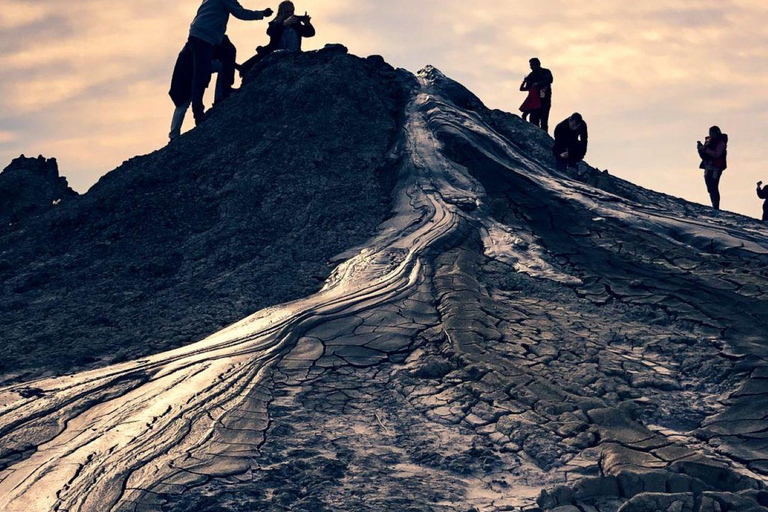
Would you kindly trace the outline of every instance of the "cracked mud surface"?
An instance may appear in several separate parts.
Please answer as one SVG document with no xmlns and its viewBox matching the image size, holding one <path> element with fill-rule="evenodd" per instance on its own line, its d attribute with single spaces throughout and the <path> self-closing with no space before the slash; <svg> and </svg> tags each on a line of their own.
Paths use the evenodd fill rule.
<svg viewBox="0 0 768 512">
<path fill-rule="evenodd" d="M 764 510 L 768 505 L 768 412 L 765 326 L 768 315 L 768 236 L 763 227 L 726 214 L 713 218 L 703 209 L 588 172 L 585 183 L 552 171 L 543 152 L 515 141 L 539 136 L 515 117 L 487 111 L 470 93 L 432 69 L 426 69 L 413 96 L 401 142 L 402 163 L 393 216 L 362 251 L 339 267 L 317 295 L 261 312 L 198 344 L 143 360 L 65 378 L 0 389 L 0 434 L 3 439 L 0 493 L 10 510 L 224 511 L 269 510 L 316 511 L 454 511 L 555 510 L 560 512 L 723 511 Z"/>
</svg>

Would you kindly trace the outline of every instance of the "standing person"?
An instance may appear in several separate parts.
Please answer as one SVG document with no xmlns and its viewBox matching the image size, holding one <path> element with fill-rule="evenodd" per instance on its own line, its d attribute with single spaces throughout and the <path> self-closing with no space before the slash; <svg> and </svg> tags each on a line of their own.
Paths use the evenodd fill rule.
<svg viewBox="0 0 768 512">
<path fill-rule="evenodd" d="M 704 174 L 705 182 L 712 204 L 714 210 L 720 210 L 720 202 L 719 183 L 723 172 L 727 167 L 727 150 L 728 138 L 727 134 L 723 134 L 721 130 L 718 126 L 712 126 L 709 130 L 709 136 L 705 138 L 705 142 L 698 141 L 697 144 L 698 151 L 702 161 L 699 167 L 704 170 Z"/>
<path fill-rule="evenodd" d="M 188 41 L 179 53 L 173 72 L 169 94 L 175 106 L 169 137 L 172 141 L 180 135 L 186 113 L 191 103 L 194 68 L 192 50 Z M 228 97 L 231 93 L 234 80 L 234 65 L 236 53 L 236 48 L 225 34 L 221 44 L 215 47 L 211 66 L 211 70 L 218 73 L 214 101 L 214 105 Z"/>
<path fill-rule="evenodd" d="M 768 185 L 762 188 L 762 181 L 757 181 L 757 188 L 756 192 L 758 197 L 765 200 L 763 204 L 763 214 L 762 219 L 764 222 L 768 222 Z"/>
<path fill-rule="evenodd" d="M 531 112 L 531 122 L 540 127 L 546 132 L 548 132 L 548 121 L 551 108 L 551 101 L 552 93 L 551 86 L 553 82 L 553 76 L 550 70 L 542 67 L 539 59 L 534 57 L 529 60 L 531 72 L 523 81 L 520 88 L 521 91 L 529 91 L 535 88 L 538 90 L 540 98 L 540 108 Z"/>
<path fill-rule="evenodd" d="M 580 113 L 573 113 L 571 116 L 557 125 L 554 132 L 554 141 L 553 154 L 556 160 L 558 170 L 565 171 L 569 167 L 577 167 L 579 162 L 583 159 L 586 154 L 588 141 L 588 128 Z"/>
<path fill-rule="evenodd" d="M 256 55 L 249 59 L 240 66 L 240 75 L 244 76 L 257 63 L 271 53 L 277 50 L 284 50 L 292 52 L 302 52 L 302 38 L 312 38 L 317 32 L 311 23 L 311 17 L 306 14 L 302 16 L 295 15 L 295 7 L 292 1 L 284 1 L 279 4 L 276 16 L 269 24 L 267 31 L 270 41 L 266 46 L 258 46 Z"/>
<path fill-rule="evenodd" d="M 224 81 L 221 94 L 226 95 L 234 80 L 235 56 L 230 47 L 221 47 L 224 38 L 230 14 L 241 20 L 259 20 L 272 15 L 273 11 L 268 8 L 264 11 L 250 10 L 244 8 L 235 0 L 203 0 L 190 27 L 188 43 L 192 55 L 193 67 L 193 75 L 191 93 L 191 99 L 192 109 L 196 124 L 200 124 L 204 117 L 203 95 L 210 81 L 212 71 L 211 66 L 215 53 L 222 58 L 222 70 L 219 77 Z M 216 52 L 217 46 L 221 48 Z"/>
<path fill-rule="evenodd" d="M 524 121 L 528 121 L 530 116 L 538 116 L 538 113 L 541 108 L 541 100 L 539 88 L 532 86 L 527 88 L 528 92 L 528 95 L 523 103 L 521 104 L 520 109 L 522 113 L 522 118 Z M 521 86 L 521 91 L 526 90 L 522 88 L 525 86 L 525 81 Z"/>
</svg>

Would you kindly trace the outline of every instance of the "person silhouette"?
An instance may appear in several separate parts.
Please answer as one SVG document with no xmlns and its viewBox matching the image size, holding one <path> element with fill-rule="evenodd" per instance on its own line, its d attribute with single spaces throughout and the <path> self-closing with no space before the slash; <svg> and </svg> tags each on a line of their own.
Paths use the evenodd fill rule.
<svg viewBox="0 0 768 512">
<path fill-rule="evenodd" d="M 768 222 L 768 185 L 762 188 L 762 181 L 758 181 L 757 184 L 757 190 L 756 190 L 758 198 L 765 200 L 762 207 L 763 211 L 762 220 L 764 222 Z"/>
<path fill-rule="evenodd" d="M 548 132 L 548 123 L 551 106 L 553 76 L 550 70 L 542 67 L 539 59 L 534 57 L 529 60 L 531 71 L 525 78 L 520 87 L 520 91 L 529 91 L 529 97 L 524 105 L 528 104 L 532 107 L 537 103 L 531 99 L 531 93 L 539 94 L 539 107 L 537 108 L 530 108 L 530 122 Z"/>
<path fill-rule="evenodd" d="M 267 31 L 270 41 L 266 46 L 258 46 L 256 54 L 238 67 L 242 77 L 259 62 L 272 52 L 279 50 L 283 50 L 291 52 L 302 52 L 302 39 L 314 37 L 316 32 L 309 15 L 296 16 L 294 2 L 285 0 L 279 4 L 276 16 L 269 24 Z"/>
<path fill-rule="evenodd" d="M 554 133 L 554 139 L 553 154 L 556 160 L 558 170 L 564 171 L 571 167 L 577 167 L 579 162 L 583 159 L 586 154 L 588 141 L 588 128 L 580 113 L 573 113 L 570 117 L 559 123 L 556 127 Z"/>
<path fill-rule="evenodd" d="M 705 142 L 698 141 L 697 144 L 698 153 L 702 160 L 699 168 L 704 170 L 705 183 L 711 200 L 713 209 L 720 210 L 720 200 L 719 183 L 723 172 L 727 167 L 727 153 L 728 135 L 722 133 L 721 129 L 717 126 L 712 126 L 709 130 L 709 135 L 705 138 Z"/>
<path fill-rule="evenodd" d="M 180 135 L 184 119 L 191 103 L 193 75 L 194 66 L 192 52 L 190 45 L 186 43 L 179 54 L 173 72 L 169 94 L 175 106 L 169 136 L 171 141 Z M 215 47 L 211 68 L 212 72 L 218 73 L 214 98 L 214 105 L 227 98 L 231 93 L 234 80 L 234 63 L 237 50 L 225 34 L 221 44 Z"/>
<path fill-rule="evenodd" d="M 235 56 L 232 50 L 234 45 L 223 45 L 228 21 L 230 14 L 241 20 L 260 20 L 273 14 L 272 9 L 268 8 L 262 11 L 244 9 L 237 0 L 203 0 L 190 27 L 188 42 L 192 57 L 192 68 L 191 105 L 196 124 L 203 122 L 205 110 L 203 100 L 204 92 L 210 81 L 212 70 L 211 65 L 215 57 L 219 58 L 222 63 L 222 70 L 219 75 L 219 79 L 224 80 L 222 87 L 228 89 L 234 80 Z M 225 97 L 227 91 L 221 91 Z"/>
</svg>

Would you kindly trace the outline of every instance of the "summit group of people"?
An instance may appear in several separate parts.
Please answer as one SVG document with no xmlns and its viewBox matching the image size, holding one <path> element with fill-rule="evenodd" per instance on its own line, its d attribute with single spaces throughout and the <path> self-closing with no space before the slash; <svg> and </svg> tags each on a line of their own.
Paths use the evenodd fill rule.
<svg viewBox="0 0 768 512">
<path fill-rule="evenodd" d="M 519 90 L 528 94 L 520 107 L 522 118 L 547 132 L 549 131 L 549 116 L 552 104 L 552 86 L 554 79 L 552 72 L 542 66 L 539 58 L 530 58 L 529 63 L 531 71 L 523 80 Z M 718 126 L 712 126 L 704 141 L 698 141 L 697 148 L 701 162 L 699 167 L 703 170 L 705 183 L 714 210 L 720 210 L 720 196 L 719 185 L 722 174 L 727 169 L 728 137 Z M 554 139 L 553 154 L 559 170 L 564 171 L 570 168 L 576 168 L 586 155 L 588 140 L 587 126 L 580 113 L 574 113 L 555 127 L 553 135 Z M 762 221 L 768 222 L 768 185 L 763 186 L 762 182 L 757 182 L 757 196 L 764 200 Z"/>
<path fill-rule="evenodd" d="M 308 15 L 297 15 L 294 3 L 290 1 L 282 1 L 273 20 L 269 22 L 266 33 L 270 40 L 267 45 L 258 47 L 255 55 L 239 66 L 236 61 L 237 49 L 226 34 L 230 14 L 239 20 L 252 21 L 262 20 L 275 14 L 271 8 L 260 10 L 245 9 L 237 0 L 203 0 L 190 26 L 189 36 L 177 59 L 171 83 L 170 95 L 175 107 L 169 136 L 171 140 L 179 136 L 185 115 L 191 105 L 196 126 L 205 120 L 204 94 L 210 83 L 213 71 L 218 73 L 214 96 L 214 105 L 228 98 L 232 92 L 236 70 L 243 75 L 268 54 L 278 50 L 301 52 L 303 38 L 314 37 L 315 30 Z"/>
<path fill-rule="evenodd" d="M 280 2 L 276 15 L 270 7 L 263 10 L 248 10 L 236 0 L 203 0 L 191 24 L 188 39 L 178 56 L 173 73 L 170 94 L 175 106 L 169 137 L 173 140 L 179 136 L 185 115 L 191 105 L 196 126 L 204 121 L 206 114 L 203 99 L 213 72 L 218 73 L 214 96 L 214 105 L 228 98 L 232 92 L 236 70 L 243 75 L 267 55 L 278 50 L 301 52 L 303 39 L 315 36 L 315 30 L 308 15 L 297 15 L 294 3 L 288 0 Z M 538 58 L 530 58 L 529 63 L 531 72 L 521 81 L 520 90 L 528 93 L 520 108 L 523 118 L 548 133 L 554 77 L 551 71 L 543 67 Z M 588 142 L 588 127 L 580 113 L 576 112 L 555 126 L 553 154 L 559 170 L 566 171 L 570 168 L 576 168 L 586 155 Z M 719 181 L 727 166 L 727 154 L 728 136 L 717 126 L 712 126 L 704 142 L 699 141 L 697 147 L 708 193 L 714 210 L 720 210 Z M 274 15 L 267 28 L 268 44 L 258 47 L 255 55 L 239 65 L 236 61 L 237 50 L 225 33 L 230 15 L 245 21 L 263 20 Z M 768 186 L 757 183 L 757 196 L 765 201 L 763 205 L 763 220 L 768 222 Z"/>
</svg>

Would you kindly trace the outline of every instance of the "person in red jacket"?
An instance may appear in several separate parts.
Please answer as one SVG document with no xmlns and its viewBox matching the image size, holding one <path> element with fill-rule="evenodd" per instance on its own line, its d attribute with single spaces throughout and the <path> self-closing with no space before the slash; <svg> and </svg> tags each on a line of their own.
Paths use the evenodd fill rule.
<svg viewBox="0 0 768 512">
<path fill-rule="evenodd" d="M 698 151 L 702 161 L 699 167 L 704 170 L 705 183 L 712 203 L 713 209 L 720 210 L 720 200 L 719 183 L 723 172 L 727 167 L 727 153 L 728 135 L 722 133 L 721 129 L 717 126 L 712 126 L 709 130 L 709 135 L 703 144 L 699 140 L 697 144 Z"/>
<path fill-rule="evenodd" d="M 525 77 L 520 87 L 520 91 L 529 91 L 529 95 L 534 90 L 539 96 L 538 100 L 539 106 L 535 108 L 530 108 L 530 122 L 548 132 L 548 126 L 549 114 L 551 109 L 553 76 L 550 70 L 542 67 L 539 59 L 534 57 L 529 60 L 529 64 L 531 69 L 531 73 Z"/>
</svg>

